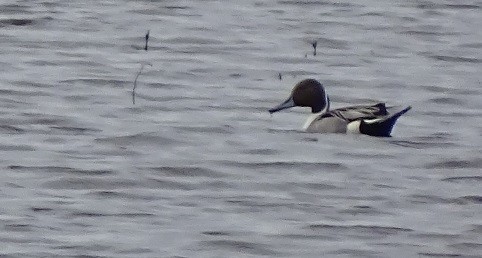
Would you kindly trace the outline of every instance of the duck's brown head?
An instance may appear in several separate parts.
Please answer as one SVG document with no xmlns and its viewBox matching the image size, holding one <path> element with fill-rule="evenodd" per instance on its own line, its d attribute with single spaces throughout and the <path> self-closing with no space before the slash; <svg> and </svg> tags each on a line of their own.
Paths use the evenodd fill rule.
<svg viewBox="0 0 482 258">
<path fill-rule="evenodd" d="M 312 113 L 317 113 L 323 110 L 328 110 L 329 105 L 329 101 L 328 97 L 325 92 L 323 85 L 314 79 L 305 79 L 296 84 L 293 89 L 291 94 L 288 99 L 279 105 L 269 110 L 270 114 L 278 111 L 296 106 L 305 107 L 309 107 L 312 109 Z"/>
</svg>

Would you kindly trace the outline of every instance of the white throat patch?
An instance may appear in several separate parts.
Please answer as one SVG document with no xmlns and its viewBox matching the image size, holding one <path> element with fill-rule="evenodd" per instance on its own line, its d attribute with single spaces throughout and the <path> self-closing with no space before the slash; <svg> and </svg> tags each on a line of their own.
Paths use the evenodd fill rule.
<svg viewBox="0 0 482 258">
<path fill-rule="evenodd" d="M 303 130 L 306 131 L 314 121 L 318 120 L 319 117 L 324 114 L 328 112 L 330 107 L 329 98 L 327 94 L 325 94 L 325 103 L 326 103 L 325 107 L 322 111 L 315 113 L 311 114 L 306 121 L 303 126 Z"/>
<path fill-rule="evenodd" d="M 303 130 L 306 131 L 307 131 L 307 130 L 313 122 L 317 120 L 323 113 L 323 112 L 324 111 L 320 112 L 309 115 L 308 119 L 306 121 L 303 126 Z"/>
</svg>

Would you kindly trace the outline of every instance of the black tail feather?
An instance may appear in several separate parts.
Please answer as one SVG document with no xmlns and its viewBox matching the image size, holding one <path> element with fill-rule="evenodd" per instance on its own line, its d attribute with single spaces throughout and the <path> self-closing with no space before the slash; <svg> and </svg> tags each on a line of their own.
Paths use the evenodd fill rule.
<svg viewBox="0 0 482 258">
<path fill-rule="evenodd" d="M 396 113 L 388 115 L 379 119 L 374 120 L 370 121 L 366 121 L 362 120 L 360 124 L 360 133 L 372 136 L 385 137 L 390 137 L 391 132 L 395 123 L 396 123 L 397 119 L 411 109 L 411 106 L 409 106 L 404 109 Z"/>
</svg>

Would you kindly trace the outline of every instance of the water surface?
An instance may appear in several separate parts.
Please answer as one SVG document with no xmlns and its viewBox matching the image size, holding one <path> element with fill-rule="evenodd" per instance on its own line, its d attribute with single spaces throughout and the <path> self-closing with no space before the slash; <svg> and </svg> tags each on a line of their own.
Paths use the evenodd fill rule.
<svg viewBox="0 0 482 258">
<path fill-rule="evenodd" d="M 482 175 L 482 104 L 481 99 L 482 1 L 471 1 L 267 1 L 92 1 L 74 2 L 54 1 L 3 1 L 0 5 L 0 168 L 0 254 L 6 257 L 367 257 L 427 257 L 450 256 L 476 257 L 482 253 Z M 335 107 L 384 101 L 392 105 L 412 105 L 413 109 L 399 120 L 390 139 L 364 136 L 306 134 L 300 130 L 309 110 L 295 109 L 270 116 L 266 110 L 284 100 L 295 83 L 304 78 L 315 78 L 323 82 Z M 140 64 L 147 64 L 137 82 L 136 104 L 132 105 L 131 92 Z M 146 30 L 150 30 L 149 51 L 143 50 Z M 318 41 L 317 56 L 313 55 L 311 42 Z"/>
</svg>

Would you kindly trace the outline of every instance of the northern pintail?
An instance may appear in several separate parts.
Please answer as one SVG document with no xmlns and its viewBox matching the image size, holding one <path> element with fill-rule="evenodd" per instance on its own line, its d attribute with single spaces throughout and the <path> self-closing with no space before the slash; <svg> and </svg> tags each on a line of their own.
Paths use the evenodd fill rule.
<svg viewBox="0 0 482 258">
<path fill-rule="evenodd" d="M 303 128 L 305 131 L 315 133 L 354 133 L 382 137 L 389 137 L 395 123 L 399 117 L 412 108 L 409 106 L 404 108 L 394 107 L 387 108 L 384 103 L 380 103 L 373 105 L 368 105 L 352 106 L 331 110 L 329 98 L 322 84 L 314 79 L 305 79 L 295 85 L 289 98 L 279 105 L 269 110 L 270 113 L 297 106 L 304 107 L 310 107 L 313 114 L 307 119 Z"/>
</svg>

